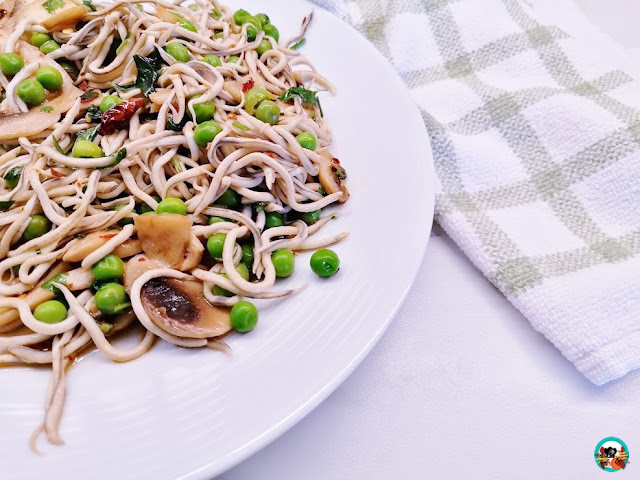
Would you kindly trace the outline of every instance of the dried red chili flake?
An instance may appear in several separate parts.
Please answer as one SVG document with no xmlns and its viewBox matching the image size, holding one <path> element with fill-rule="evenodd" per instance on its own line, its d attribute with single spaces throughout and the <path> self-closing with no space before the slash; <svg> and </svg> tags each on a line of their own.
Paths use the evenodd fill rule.
<svg viewBox="0 0 640 480">
<path fill-rule="evenodd" d="M 81 90 L 86 91 L 88 88 L 88 82 L 85 80 L 78 85 L 78 86 Z"/>
<path fill-rule="evenodd" d="M 242 90 L 244 94 L 254 87 L 255 84 L 253 79 L 251 77 L 248 81 L 242 84 Z"/>
<path fill-rule="evenodd" d="M 277 159 L 278 157 L 275 153 L 271 152 L 264 152 L 265 154 L 266 155 L 272 158 Z"/>
<path fill-rule="evenodd" d="M 334 157 L 333 159 L 332 157 L 332 163 L 337 164 L 335 165 L 340 165 L 340 160 Z"/>
<path fill-rule="evenodd" d="M 144 104 L 145 100 L 141 98 L 134 98 L 120 103 L 120 104 L 114 106 L 104 112 L 101 118 L 100 134 L 105 135 L 113 133 L 117 130 L 127 127 L 131 118 Z"/>
<path fill-rule="evenodd" d="M 59 172 L 56 170 L 52 168 L 50 169 L 52 176 L 53 176 L 57 178 L 64 178 L 65 176 L 63 173 Z"/>
<path fill-rule="evenodd" d="M 113 238 L 118 234 L 108 234 L 106 235 L 101 235 L 100 238 L 103 239 L 108 240 Z"/>
<path fill-rule="evenodd" d="M 0 9 L 0 19 L 2 19 L 5 15 L 7 12 L 7 10 L 5 9 Z"/>
</svg>

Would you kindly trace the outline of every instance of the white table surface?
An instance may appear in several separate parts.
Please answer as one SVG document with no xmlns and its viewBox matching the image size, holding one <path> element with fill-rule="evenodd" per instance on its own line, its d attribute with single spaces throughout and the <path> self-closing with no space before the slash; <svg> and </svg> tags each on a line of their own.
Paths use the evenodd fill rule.
<svg viewBox="0 0 640 480">
<path fill-rule="evenodd" d="M 352 376 L 316 410 L 271 445 L 223 475 L 217 480 L 240 480 L 515 479 L 592 479 L 609 478 L 597 466 L 592 456 L 596 443 L 608 435 L 623 438 L 630 450 L 630 464 L 614 478 L 640 478 L 640 370 L 599 388 L 590 383 L 540 334 L 533 329 L 524 317 L 474 268 L 447 236 L 435 233 L 414 286 L 387 333 Z M 539 13 L 552 19 L 576 36 L 583 35 L 595 42 L 592 23 L 633 54 L 640 64 L 640 3 L 636 0 L 575 0 L 581 11 L 567 0 L 527 0 Z"/>
</svg>

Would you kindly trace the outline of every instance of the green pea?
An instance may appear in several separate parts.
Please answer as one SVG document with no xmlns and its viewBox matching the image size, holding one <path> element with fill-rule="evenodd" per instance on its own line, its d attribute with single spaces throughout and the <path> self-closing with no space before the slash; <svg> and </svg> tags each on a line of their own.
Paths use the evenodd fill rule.
<svg viewBox="0 0 640 480">
<path fill-rule="evenodd" d="M 30 217 L 29 223 L 22 235 L 22 239 L 27 242 L 43 235 L 50 231 L 52 224 L 50 220 L 46 216 L 39 214 L 37 214 Z"/>
<path fill-rule="evenodd" d="M 250 13 L 245 10 L 241 9 L 235 12 L 233 16 L 234 22 L 239 26 L 243 25 L 245 22 L 245 20 L 251 17 Z"/>
<path fill-rule="evenodd" d="M 232 189 L 228 188 L 215 202 L 216 204 L 230 208 L 238 208 L 241 204 L 241 198 L 239 194 Z"/>
<path fill-rule="evenodd" d="M 237 63 L 239 61 L 239 57 L 237 56 L 229 56 L 226 61 L 226 63 Z"/>
<path fill-rule="evenodd" d="M 100 104 L 100 112 L 103 113 L 105 112 L 116 105 L 121 104 L 122 100 L 119 96 L 113 95 L 106 95 L 102 100 Z"/>
<path fill-rule="evenodd" d="M 272 46 L 270 41 L 265 39 L 260 42 L 260 43 L 256 51 L 257 52 L 259 56 L 261 56 L 266 52 L 270 50 L 271 50 Z"/>
<path fill-rule="evenodd" d="M 252 245 L 250 244 L 244 244 L 241 246 L 242 250 L 242 261 L 247 267 L 251 268 L 253 264 L 254 260 L 254 249 Z"/>
<path fill-rule="evenodd" d="M 280 109 L 276 103 L 269 100 L 264 100 L 258 107 L 255 114 L 256 118 L 262 121 L 271 125 L 275 125 L 279 121 L 280 113 L 281 113 Z"/>
<path fill-rule="evenodd" d="M 45 66 L 38 69 L 35 76 L 36 80 L 48 91 L 57 91 L 61 89 L 63 84 L 63 79 L 62 75 L 59 70 L 54 67 L 50 66 Z"/>
<path fill-rule="evenodd" d="M 17 96 L 29 106 L 33 107 L 42 104 L 45 100 L 46 93 L 42 85 L 33 78 L 29 78 L 22 81 L 17 85 L 16 90 Z"/>
<path fill-rule="evenodd" d="M 216 33 L 215 33 L 212 38 L 215 39 L 221 39 L 225 36 L 223 31 L 221 31 Z"/>
<path fill-rule="evenodd" d="M 215 102 L 210 101 L 198 103 L 193 105 L 194 111 L 196 115 L 196 122 L 201 123 L 213 119 L 215 112 Z"/>
<path fill-rule="evenodd" d="M 208 224 L 211 225 L 218 223 L 231 221 L 228 219 L 216 216 L 213 216 L 208 219 Z"/>
<path fill-rule="evenodd" d="M 44 42 L 39 48 L 42 53 L 46 55 L 47 54 L 52 52 L 60 48 L 60 46 L 56 41 L 52 40 L 47 40 L 49 41 Z"/>
<path fill-rule="evenodd" d="M 212 14 L 214 18 L 218 20 L 221 18 L 222 18 L 222 14 L 218 9 L 214 8 L 213 10 L 212 8 Z"/>
<path fill-rule="evenodd" d="M 214 67 L 218 67 L 222 65 L 222 63 L 220 59 L 217 55 L 210 54 L 205 56 L 202 61 L 211 65 Z"/>
<path fill-rule="evenodd" d="M 305 222 L 306 224 L 310 225 L 318 221 L 320 217 L 321 213 L 320 209 L 315 211 L 309 212 L 304 213 L 300 216 L 301 220 Z"/>
<path fill-rule="evenodd" d="M 265 215 L 265 229 L 283 226 L 284 224 L 284 219 L 282 215 L 277 212 L 267 212 Z"/>
<path fill-rule="evenodd" d="M 256 108 L 262 101 L 274 98 L 274 95 L 267 90 L 263 88 L 256 87 L 249 90 L 245 95 L 245 110 L 252 115 L 256 112 Z"/>
<path fill-rule="evenodd" d="M 195 26 L 192 22 L 185 18 L 180 18 L 177 23 L 181 27 L 192 32 L 197 32 L 197 28 Z"/>
<path fill-rule="evenodd" d="M 187 207 L 184 201 L 178 198 L 166 198 L 160 202 L 155 212 L 159 214 L 165 213 L 169 213 L 183 215 L 187 215 Z"/>
<path fill-rule="evenodd" d="M 132 217 L 125 217 L 118 221 L 119 226 L 123 226 L 134 223 L 134 221 Z M 120 204 L 115 206 L 114 210 L 118 211 L 125 207 L 125 205 L 124 204 Z"/>
<path fill-rule="evenodd" d="M 263 26 L 263 31 L 264 31 L 266 35 L 272 37 L 277 43 L 279 40 L 279 32 L 277 28 L 273 25 L 269 24 Z"/>
<path fill-rule="evenodd" d="M 237 303 L 232 307 L 230 315 L 231 325 L 236 332 L 247 333 L 254 329 L 257 323 L 259 315 L 257 309 L 254 304 L 246 301 L 242 301 Z"/>
<path fill-rule="evenodd" d="M 5 75 L 15 75 L 22 69 L 24 65 L 24 61 L 21 56 L 14 53 L 4 53 L 0 55 L 0 71 Z"/>
<path fill-rule="evenodd" d="M 39 48 L 40 47 L 45 43 L 50 40 L 52 40 L 52 38 L 49 34 L 41 32 L 34 32 L 31 36 L 31 42 L 34 46 Z"/>
<path fill-rule="evenodd" d="M 296 136 L 296 138 L 301 146 L 306 149 L 311 150 L 315 150 L 317 145 L 317 140 L 315 135 L 311 132 L 305 131 Z"/>
<path fill-rule="evenodd" d="M 207 243 L 207 250 L 211 257 L 215 259 L 222 259 L 224 245 L 226 238 L 226 234 L 222 233 L 217 233 L 208 238 Z"/>
<path fill-rule="evenodd" d="M 246 19 L 244 23 L 249 25 L 248 26 L 246 31 L 247 35 L 247 39 L 251 42 L 255 40 L 258 34 L 262 30 L 262 26 L 259 20 L 255 17 L 250 17 Z"/>
<path fill-rule="evenodd" d="M 92 270 L 94 278 L 99 281 L 112 281 L 119 280 L 123 277 L 125 266 L 124 268 L 124 263 L 117 255 L 108 255 L 96 263 L 92 266 Z"/>
<path fill-rule="evenodd" d="M 165 46 L 164 50 L 178 62 L 185 63 L 189 61 L 190 57 L 189 50 L 182 44 L 178 42 L 171 42 Z"/>
<path fill-rule="evenodd" d="M 338 255 L 333 251 L 329 249 L 320 249 L 313 254 L 310 260 L 310 264 L 312 271 L 321 277 L 331 277 L 339 270 L 340 262 Z"/>
<path fill-rule="evenodd" d="M 222 132 L 222 128 L 216 121 L 212 120 L 208 120 L 197 125 L 194 130 L 194 139 L 197 144 L 202 147 L 205 147 L 208 143 L 212 142 L 217 135 Z"/>
<path fill-rule="evenodd" d="M 117 283 L 107 283 L 100 286 L 97 291 L 94 298 L 96 307 L 103 313 L 111 315 L 119 313 L 129 308 L 131 304 L 123 286 Z"/>
<path fill-rule="evenodd" d="M 33 315 L 38 321 L 49 324 L 56 324 L 61 322 L 67 318 L 68 311 L 64 304 L 57 300 L 50 300 L 38 305 L 33 312 Z"/>
<path fill-rule="evenodd" d="M 236 270 L 241 276 L 244 280 L 248 281 L 250 276 L 249 271 L 246 265 L 241 263 L 236 266 Z M 231 297 L 235 294 L 217 285 L 213 287 L 212 291 L 214 295 Z M 228 275 L 225 273 L 221 275 L 225 278 L 228 278 Z"/>
<path fill-rule="evenodd" d="M 263 27 L 271 22 L 269 18 L 266 14 L 262 13 L 258 13 L 260 14 L 255 15 L 255 17 L 260 23 L 262 27 Z"/>
<path fill-rule="evenodd" d="M 287 249 L 279 249 L 272 253 L 271 258 L 276 272 L 276 276 L 280 278 L 284 278 L 288 277 L 293 274 L 295 266 L 295 259 L 294 255 L 292 251 Z"/>
<path fill-rule="evenodd" d="M 72 150 L 72 156 L 76 158 L 100 158 L 104 156 L 102 149 L 96 144 L 90 141 L 86 140 L 79 140 L 74 143 Z"/>
</svg>

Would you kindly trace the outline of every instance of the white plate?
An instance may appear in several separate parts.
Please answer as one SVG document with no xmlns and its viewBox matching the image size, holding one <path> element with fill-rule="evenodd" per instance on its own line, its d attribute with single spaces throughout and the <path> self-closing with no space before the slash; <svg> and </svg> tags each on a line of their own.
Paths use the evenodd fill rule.
<svg viewBox="0 0 640 480">
<path fill-rule="evenodd" d="M 0 476 L 3 480 L 84 477 L 95 479 L 210 479 L 250 455 L 292 426 L 330 394 L 360 362 L 383 333 L 407 291 L 419 267 L 430 232 L 434 202 L 432 161 L 428 138 L 421 117 L 403 83 L 377 51 L 351 28 L 318 8 L 303 51 L 338 88 L 338 96 L 321 95 L 323 107 L 335 134 L 335 152 L 347 169 L 352 198 L 340 211 L 342 217 L 321 233 L 325 236 L 348 229 L 351 238 L 335 248 L 342 260 L 341 272 L 329 280 L 320 280 L 311 273 L 306 255 L 297 258 L 296 273 L 280 286 L 310 283 L 303 294 L 263 306 L 258 327 L 251 334 L 229 338 L 233 353 L 231 357 L 209 350 L 190 351 L 159 343 L 147 356 L 127 364 L 115 364 L 95 353 L 72 368 L 68 377 L 68 399 L 60 431 L 67 444 L 59 448 L 41 443 L 45 456 L 35 457 L 27 447 L 29 435 L 41 420 L 48 370 L 18 368 L 0 369 Z M 312 9 L 307 2 L 264 2 L 245 0 L 229 4 L 256 12 L 266 10 L 285 38 L 294 34 L 302 17 Z"/>
</svg>

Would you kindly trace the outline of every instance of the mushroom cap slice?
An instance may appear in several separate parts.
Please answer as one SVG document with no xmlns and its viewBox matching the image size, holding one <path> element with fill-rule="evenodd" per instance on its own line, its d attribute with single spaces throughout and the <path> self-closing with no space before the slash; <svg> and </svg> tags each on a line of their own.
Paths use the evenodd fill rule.
<svg viewBox="0 0 640 480">
<path fill-rule="evenodd" d="M 190 270 L 199 264 L 201 259 L 204 248 L 198 239 L 191 232 L 192 222 L 187 216 L 165 213 L 164 214 L 142 215 L 135 218 L 135 227 L 143 250 L 148 257 L 168 267 L 183 271 Z"/>
<path fill-rule="evenodd" d="M 203 284 L 197 281 L 182 280 L 160 277 L 152 279 L 143 286 L 141 292 L 141 300 L 146 312 L 150 318 L 158 327 L 171 334 L 180 337 L 202 339 L 216 337 L 223 335 L 231 330 L 230 314 L 228 309 L 216 307 L 208 303 L 202 294 Z"/>
<path fill-rule="evenodd" d="M 160 328 L 167 332 L 180 337 L 189 338 L 210 338 L 223 335 L 231 329 L 229 309 L 212 306 L 202 295 L 203 284 L 196 281 L 182 280 L 160 277 L 151 280 L 144 285 L 141 291 L 141 301 L 146 312 L 154 323 Z M 124 285 L 129 293 L 134 282 L 147 271 L 165 268 L 162 264 L 143 255 L 139 255 L 130 259 L 125 266 Z"/>
<path fill-rule="evenodd" d="M 54 61 L 46 57 L 35 47 L 19 39 L 16 45 L 14 51 L 24 59 L 25 64 L 36 62 L 56 68 L 62 75 L 63 81 L 62 89 L 52 98 L 46 101 L 40 106 L 23 113 L 13 113 L 0 110 L 0 141 L 4 141 L 24 137 L 30 137 L 41 133 L 54 125 L 59 119 L 61 115 L 68 111 L 83 92 L 75 86 L 67 73 Z M 4 51 L 7 37 L 0 31 L 0 51 Z"/>
<path fill-rule="evenodd" d="M 319 171 L 318 176 L 320 183 L 328 195 L 339 192 L 343 194 L 338 203 L 345 203 L 349 197 L 349 192 L 345 184 L 346 173 L 344 169 L 340 164 L 339 160 L 333 157 L 329 152 L 325 150 L 320 153 Z"/>
<path fill-rule="evenodd" d="M 70 262 L 81 262 L 91 253 L 104 245 L 119 232 L 109 231 L 104 230 L 90 233 L 83 238 L 75 242 L 67 251 L 63 257 L 63 261 Z M 121 258 L 126 258 L 139 254 L 142 250 L 139 240 L 129 239 L 114 249 L 113 254 Z"/>
<path fill-rule="evenodd" d="M 86 7 L 77 3 L 72 0 L 63 0 L 63 4 L 50 13 L 44 6 L 45 1 L 37 0 L 29 2 L 22 0 L 12 0 L 6 3 L 10 6 L 10 10 L 2 5 L 7 10 L 12 21 L 7 20 L 6 24 L 2 24 L 2 28 L 7 33 L 11 33 L 6 29 L 26 18 L 41 24 L 46 29 L 50 31 L 58 31 L 74 25 L 83 19 L 88 12 Z"/>
</svg>

